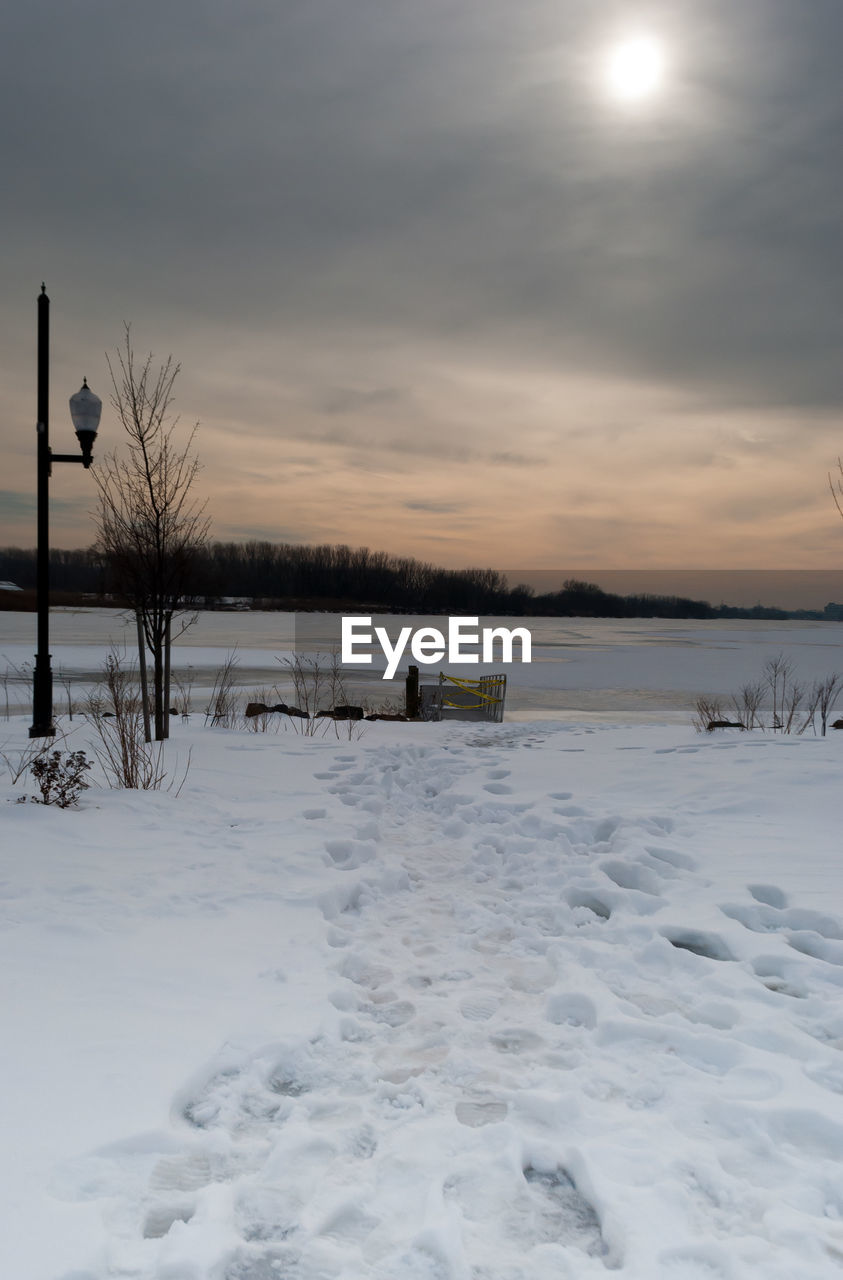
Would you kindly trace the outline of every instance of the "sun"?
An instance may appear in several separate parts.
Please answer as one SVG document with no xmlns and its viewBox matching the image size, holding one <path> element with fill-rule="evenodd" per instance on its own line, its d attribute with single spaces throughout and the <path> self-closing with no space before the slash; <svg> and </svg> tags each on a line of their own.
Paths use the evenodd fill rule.
<svg viewBox="0 0 843 1280">
<path fill-rule="evenodd" d="M 661 41 L 652 36 L 638 35 L 619 42 L 611 50 L 606 61 L 606 80 L 609 91 L 616 100 L 633 104 L 645 101 L 657 95 L 664 82 L 666 59 L 664 47 Z"/>
</svg>

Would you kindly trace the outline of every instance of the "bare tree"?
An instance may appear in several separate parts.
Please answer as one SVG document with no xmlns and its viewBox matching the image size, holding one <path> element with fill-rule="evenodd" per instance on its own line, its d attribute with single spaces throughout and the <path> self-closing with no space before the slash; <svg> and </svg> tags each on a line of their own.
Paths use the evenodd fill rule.
<svg viewBox="0 0 843 1280">
<path fill-rule="evenodd" d="M 843 479 L 835 479 L 829 471 L 828 476 L 829 484 L 833 499 L 840 515 L 843 517 Z M 838 470 L 843 478 L 843 460 L 838 456 Z"/>
<path fill-rule="evenodd" d="M 787 698 L 788 686 L 793 674 L 793 664 L 783 653 L 766 660 L 764 667 L 764 681 L 771 694 L 772 704 L 772 718 L 771 729 L 773 733 L 785 731 L 784 726 L 788 707 Z"/>
<path fill-rule="evenodd" d="M 97 546 L 108 565 L 116 586 L 138 615 L 153 665 L 155 740 L 168 737 L 169 690 L 167 686 L 172 619 L 189 609 L 198 555 L 208 539 L 209 520 L 191 492 L 200 466 L 192 450 L 198 423 L 190 430 L 183 444 L 175 439 L 179 419 L 170 416 L 174 383 L 181 367 L 170 357 L 156 370 L 150 353 L 142 363 L 135 359 L 128 325 L 123 346 L 117 350 L 115 362 L 108 360 L 113 390 L 111 402 L 127 436 L 128 455 L 121 458 L 112 452 L 94 472 L 99 491 Z"/>
<path fill-rule="evenodd" d="M 723 722 L 725 718 L 721 698 L 700 695 L 695 701 L 695 716 L 692 723 L 695 729 L 699 732 L 707 730 L 711 724 Z"/>
<path fill-rule="evenodd" d="M 821 680 L 815 681 L 810 697 L 811 705 L 814 715 L 819 714 L 821 729 L 821 735 L 825 737 L 831 712 L 843 688 L 843 677 L 838 673 L 834 673 Z"/>
<path fill-rule="evenodd" d="M 738 693 L 732 695 L 731 704 L 737 719 L 749 730 L 761 726 L 760 714 L 765 694 L 765 686 L 760 682 L 745 684 Z"/>
<path fill-rule="evenodd" d="M 788 734 L 792 733 L 799 719 L 799 713 L 805 698 L 805 690 L 803 685 L 799 682 L 791 679 L 787 687 L 786 695 L 782 692 L 781 717 L 781 731 Z M 805 723 L 799 731 L 804 732 Z"/>
</svg>

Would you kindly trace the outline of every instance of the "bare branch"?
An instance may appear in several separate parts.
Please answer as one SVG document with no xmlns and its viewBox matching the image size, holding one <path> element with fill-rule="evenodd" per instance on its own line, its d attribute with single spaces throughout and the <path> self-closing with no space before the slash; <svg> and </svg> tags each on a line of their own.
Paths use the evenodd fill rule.
<svg viewBox="0 0 843 1280">
<path fill-rule="evenodd" d="M 843 498 L 843 483 L 838 480 L 836 489 L 831 473 L 828 473 L 828 479 L 831 493 L 839 514 L 843 517 L 843 505 L 841 505 L 841 498 Z M 843 476 L 843 461 L 838 455 L 838 469 Z"/>
</svg>

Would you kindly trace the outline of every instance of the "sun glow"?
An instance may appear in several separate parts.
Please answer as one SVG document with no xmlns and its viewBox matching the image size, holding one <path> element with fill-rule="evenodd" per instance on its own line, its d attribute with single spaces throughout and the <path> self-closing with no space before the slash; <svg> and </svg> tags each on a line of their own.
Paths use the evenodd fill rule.
<svg viewBox="0 0 843 1280">
<path fill-rule="evenodd" d="M 616 44 L 609 54 L 606 64 L 606 79 L 609 91 L 616 100 L 631 103 L 642 102 L 656 95 L 662 87 L 665 73 L 665 52 L 662 43 L 653 37 L 643 35 L 630 38 Z"/>
</svg>

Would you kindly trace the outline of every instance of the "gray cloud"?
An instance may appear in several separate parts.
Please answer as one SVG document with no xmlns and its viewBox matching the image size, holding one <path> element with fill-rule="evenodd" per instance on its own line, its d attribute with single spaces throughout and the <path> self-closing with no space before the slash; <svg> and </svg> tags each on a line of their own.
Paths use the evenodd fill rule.
<svg viewBox="0 0 843 1280">
<path fill-rule="evenodd" d="M 482 455 L 501 468 L 542 466 L 546 452 L 505 424 L 465 427 L 450 415 L 445 387 L 434 406 L 422 403 L 426 362 L 562 376 L 568 371 L 681 388 L 696 396 L 701 410 L 742 406 L 839 409 L 843 396 L 837 272 L 843 180 L 836 159 L 843 123 L 838 61 L 843 35 L 843 9 L 835 0 L 653 1 L 647 12 L 676 50 L 675 85 L 655 109 L 636 121 L 608 109 L 595 89 L 593 61 L 602 43 L 625 19 L 627 8 L 614 0 L 471 4 L 462 0 L 212 0 L 126 5 L 97 0 L 30 0 L 5 14 L 0 133 L 5 164 L 3 238 L 15 248 L 0 306 L 0 341 L 9 366 L 8 395 L 30 398 L 35 293 L 43 276 L 54 298 L 56 387 L 85 359 L 115 345 L 124 319 L 186 365 L 187 415 L 208 418 L 207 401 L 264 435 L 362 449 L 350 465 L 365 467 L 365 450 L 467 463 Z M 313 430 L 313 414 L 338 420 Z M 705 441 L 696 456 L 719 457 Z M 577 429 L 561 418 L 560 439 Z"/>
<path fill-rule="evenodd" d="M 8 519 L 31 518 L 33 522 L 33 533 L 37 507 L 37 501 L 34 493 L 21 493 L 16 490 L 0 490 L 0 508 Z M 50 494 L 50 512 L 54 517 L 67 516 L 74 516 L 86 513 L 91 505 L 91 498 L 65 499 Z"/>
<path fill-rule="evenodd" d="M 317 407 L 325 414 L 364 414 L 376 411 L 383 407 L 389 408 L 400 404 L 406 399 L 405 394 L 395 388 L 374 388 L 365 390 L 338 387 L 330 389 L 318 396 Z"/>
<path fill-rule="evenodd" d="M 10 490 L 0 490 L 0 505 L 8 518 L 15 519 L 22 517 L 35 517 L 36 509 L 36 500 L 34 495 L 23 494 Z"/>
<path fill-rule="evenodd" d="M 527 455 L 510 450 L 493 452 L 489 457 L 489 461 L 495 466 L 508 467 L 529 467 L 540 466 L 547 460 L 537 456 Z"/>
<path fill-rule="evenodd" d="M 229 541 L 236 542 L 245 542 L 249 541 L 298 544 L 301 540 L 297 531 L 280 527 L 276 525 L 268 526 L 241 524 L 224 524 L 215 528 L 213 540 L 223 542 Z"/>
<path fill-rule="evenodd" d="M 452 514 L 462 510 L 457 504 L 444 502 L 426 501 L 408 501 L 403 504 L 407 510 L 416 511 L 421 511 L 433 514 Z"/>
<path fill-rule="evenodd" d="M 463 343 L 666 376 L 749 386 L 754 398 L 827 404 L 843 390 L 836 346 L 837 299 L 829 266 L 839 242 L 840 177 L 834 159 L 843 121 L 836 55 L 843 37 L 843 10 L 826 0 L 726 3 L 665 5 L 662 19 L 680 48 L 680 89 L 652 121 L 618 124 L 600 110 L 580 64 L 618 9 L 613 5 L 450 5 L 441 0 L 329 0 L 129 6 L 35 0 L 9 14 L 0 105 L 7 170 L 16 176 L 6 196 L 7 235 L 52 273 L 81 286 L 80 310 L 106 291 L 127 312 L 166 308 L 174 325 L 206 310 L 221 324 L 392 327 Z"/>
</svg>

